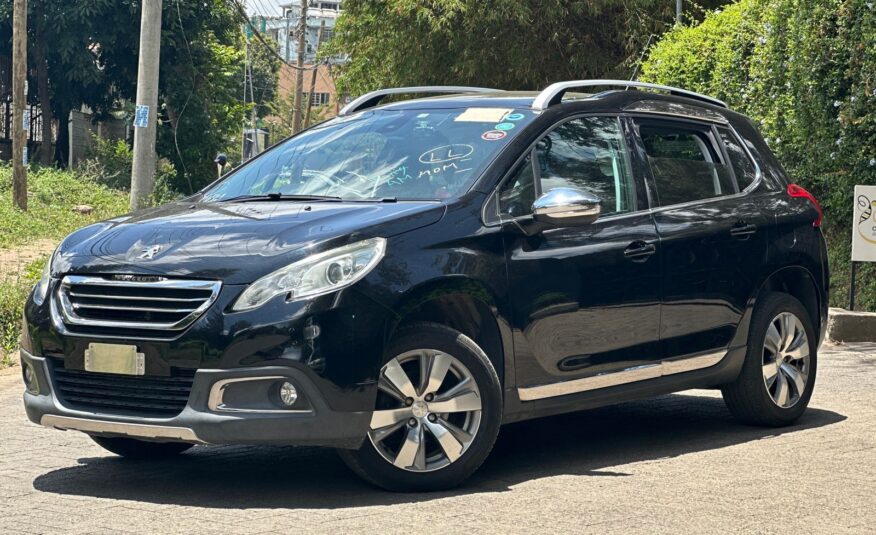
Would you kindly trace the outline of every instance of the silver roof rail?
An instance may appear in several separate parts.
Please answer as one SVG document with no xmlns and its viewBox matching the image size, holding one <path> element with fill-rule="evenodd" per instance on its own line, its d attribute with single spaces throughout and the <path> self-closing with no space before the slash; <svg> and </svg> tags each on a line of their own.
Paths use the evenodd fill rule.
<svg viewBox="0 0 876 535">
<path fill-rule="evenodd" d="M 480 93 L 495 92 L 499 90 L 487 88 L 462 86 L 416 86 L 414 87 L 406 87 L 388 88 L 370 92 L 357 98 L 340 110 L 339 116 L 343 116 L 368 108 L 376 106 L 383 98 L 390 95 L 414 93 L 440 93 L 444 94 L 453 93 Z"/>
<path fill-rule="evenodd" d="M 600 79 L 596 80 L 582 80 L 558 82 L 551 85 L 539 93 L 533 102 L 532 108 L 537 111 L 543 111 L 553 105 L 560 103 L 564 94 L 570 89 L 575 88 L 612 86 L 620 86 L 626 89 L 633 88 L 639 88 L 654 89 L 669 92 L 670 94 L 689 98 L 726 108 L 728 107 L 726 103 L 718 99 L 690 91 L 674 87 L 644 82 Z"/>
</svg>

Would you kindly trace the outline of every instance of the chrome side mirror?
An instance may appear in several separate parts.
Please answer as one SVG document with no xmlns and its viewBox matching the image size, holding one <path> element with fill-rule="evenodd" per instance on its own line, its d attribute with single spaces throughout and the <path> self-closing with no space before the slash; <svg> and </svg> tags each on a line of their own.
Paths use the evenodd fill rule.
<svg viewBox="0 0 876 535">
<path fill-rule="evenodd" d="M 601 199 L 594 195 L 577 189 L 564 187 L 553 189 L 543 194 L 533 203 L 532 208 L 533 219 L 537 222 L 552 226 L 565 227 L 584 225 L 594 222 L 599 216 L 601 212 Z"/>
</svg>

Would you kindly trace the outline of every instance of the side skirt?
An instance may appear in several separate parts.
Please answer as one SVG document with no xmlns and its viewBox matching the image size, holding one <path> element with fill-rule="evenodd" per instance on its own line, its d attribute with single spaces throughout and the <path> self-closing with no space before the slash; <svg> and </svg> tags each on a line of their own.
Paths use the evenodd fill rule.
<svg viewBox="0 0 876 535">
<path fill-rule="evenodd" d="M 628 368 L 617 372 L 605 373 L 589 377 L 535 386 L 517 388 L 518 396 L 521 401 L 530 401 L 599 389 L 641 381 L 656 379 L 661 377 L 710 367 L 720 362 L 727 354 L 727 349 L 719 351 L 664 361 L 657 363 Z"/>
<path fill-rule="evenodd" d="M 614 383 L 615 377 L 605 386 L 527 400 L 521 399 L 520 392 L 526 388 L 506 390 L 506 400 L 503 424 L 535 418 L 589 409 L 658 396 L 695 388 L 710 388 L 734 381 L 738 376 L 744 362 L 747 348 L 744 344 L 720 353 L 716 361 L 706 367 L 699 367 L 710 361 L 704 357 L 715 358 L 713 353 L 694 355 L 690 359 L 704 359 L 682 365 L 682 361 L 671 360 L 649 365 L 648 378 L 641 378 L 645 374 L 634 369 L 604 375 L 616 375 L 628 373 L 624 378 L 637 378 L 628 382 Z M 547 389 L 534 391 L 536 393 L 548 393 Z M 556 385 L 551 384 L 528 388 L 539 388 Z M 562 383 L 555 386 L 580 381 L 575 380 Z M 584 379 L 595 379 L 604 376 L 600 375 Z M 590 386 L 596 383 L 584 383 Z"/>
</svg>

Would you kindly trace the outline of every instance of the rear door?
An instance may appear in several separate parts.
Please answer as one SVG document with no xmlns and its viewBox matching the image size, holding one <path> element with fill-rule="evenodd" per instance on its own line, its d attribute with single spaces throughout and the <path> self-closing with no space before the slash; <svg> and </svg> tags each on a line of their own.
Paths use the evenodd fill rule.
<svg viewBox="0 0 876 535">
<path fill-rule="evenodd" d="M 645 167 L 650 170 L 649 185 L 653 215 L 662 248 L 663 298 L 660 326 L 662 353 L 668 359 L 705 354 L 723 354 L 732 339 L 766 258 L 766 248 L 770 217 L 751 191 L 746 190 L 751 181 L 745 176 L 736 177 L 722 135 L 733 135 L 729 132 L 720 132 L 713 124 L 679 120 L 637 118 L 633 120 Z"/>
<path fill-rule="evenodd" d="M 558 388 L 535 394 L 530 399 L 581 391 L 590 387 L 579 382 L 562 387 L 563 382 L 659 361 L 660 252 L 656 229 L 647 207 L 643 181 L 631 165 L 621 121 L 616 117 L 577 117 L 561 122 L 545 134 L 498 192 L 506 249 L 510 294 L 513 310 L 515 355 L 518 383 L 521 387 L 557 383 Z M 602 215 L 594 222 L 584 226 L 548 229 L 534 236 L 525 236 L 514 224 L 515 218 L 528 215 L 532 204 L 539 195 L 557 187 L 573 187 L 594 194 L 602 200 Z"/>
</svg>

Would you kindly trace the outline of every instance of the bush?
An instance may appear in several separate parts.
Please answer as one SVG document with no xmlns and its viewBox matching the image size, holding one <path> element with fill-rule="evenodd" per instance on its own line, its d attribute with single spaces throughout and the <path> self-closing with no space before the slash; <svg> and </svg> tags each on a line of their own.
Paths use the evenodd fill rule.
<svg viewBox="0 0 876 535">
<path fill-rule="evenodd" d="M 132 149 L 125 140 L 108 140 L 95 135 L 89 158 L 82 163 L 80 173 L 103 185 L 113 189 L 130 191 L 133 161 L 133 153 Z M 177 199 L 182 195 L 173 186 L 177 178 L 177 172 L 173 164 L 168 159 L 160 158 L 156 165 L 156 178 L 155 187 L 150 204 L 157 205 Z"/>
<path fill-rule="evenodd" d="M 7 354 L 6 360 L 0 360 L 0 368 L 10 365 L 8 355 L 17 348 L 20 332 L 24 304 L 34 284 L 38 281 L 47 258 L 44 257 L 27 265 L 20 276 L 7 280 L 0 281 L 0 354 Z"/>
<path fill-rule="evenodd" d="M 743 0 L 711 15 L 696 27 L 679 27 L 668 33 L 652 48 L 642 68 L 642 80 L 677 85 L 726 100 L 731 107 L 755 119 L 771 147 L 797 182 L 815 194 L 825 209 L 824 230 L 828 243 L 832 274 L 830 305 L 844 306 L 848 291 L 853 189 L 855 184 L 876 184 L 876 52 L 876 10 L 871 3 L 856 0 Z M 876 311 L 876 266 L 867 263 L 859 269 L 859 307 Z"/>
<path fill-rule="evenodd" d="M 113 189 L 130 190 L 131 181 L 133 156 L 132 150 L 125 140 L 112 140 L 104 139 L 98 136 L 93 136 L 93 142 L 88 159 L 82 162 L 80 170 L 83 175 L 91 177 L 95 181 Z"/>
</svg>

